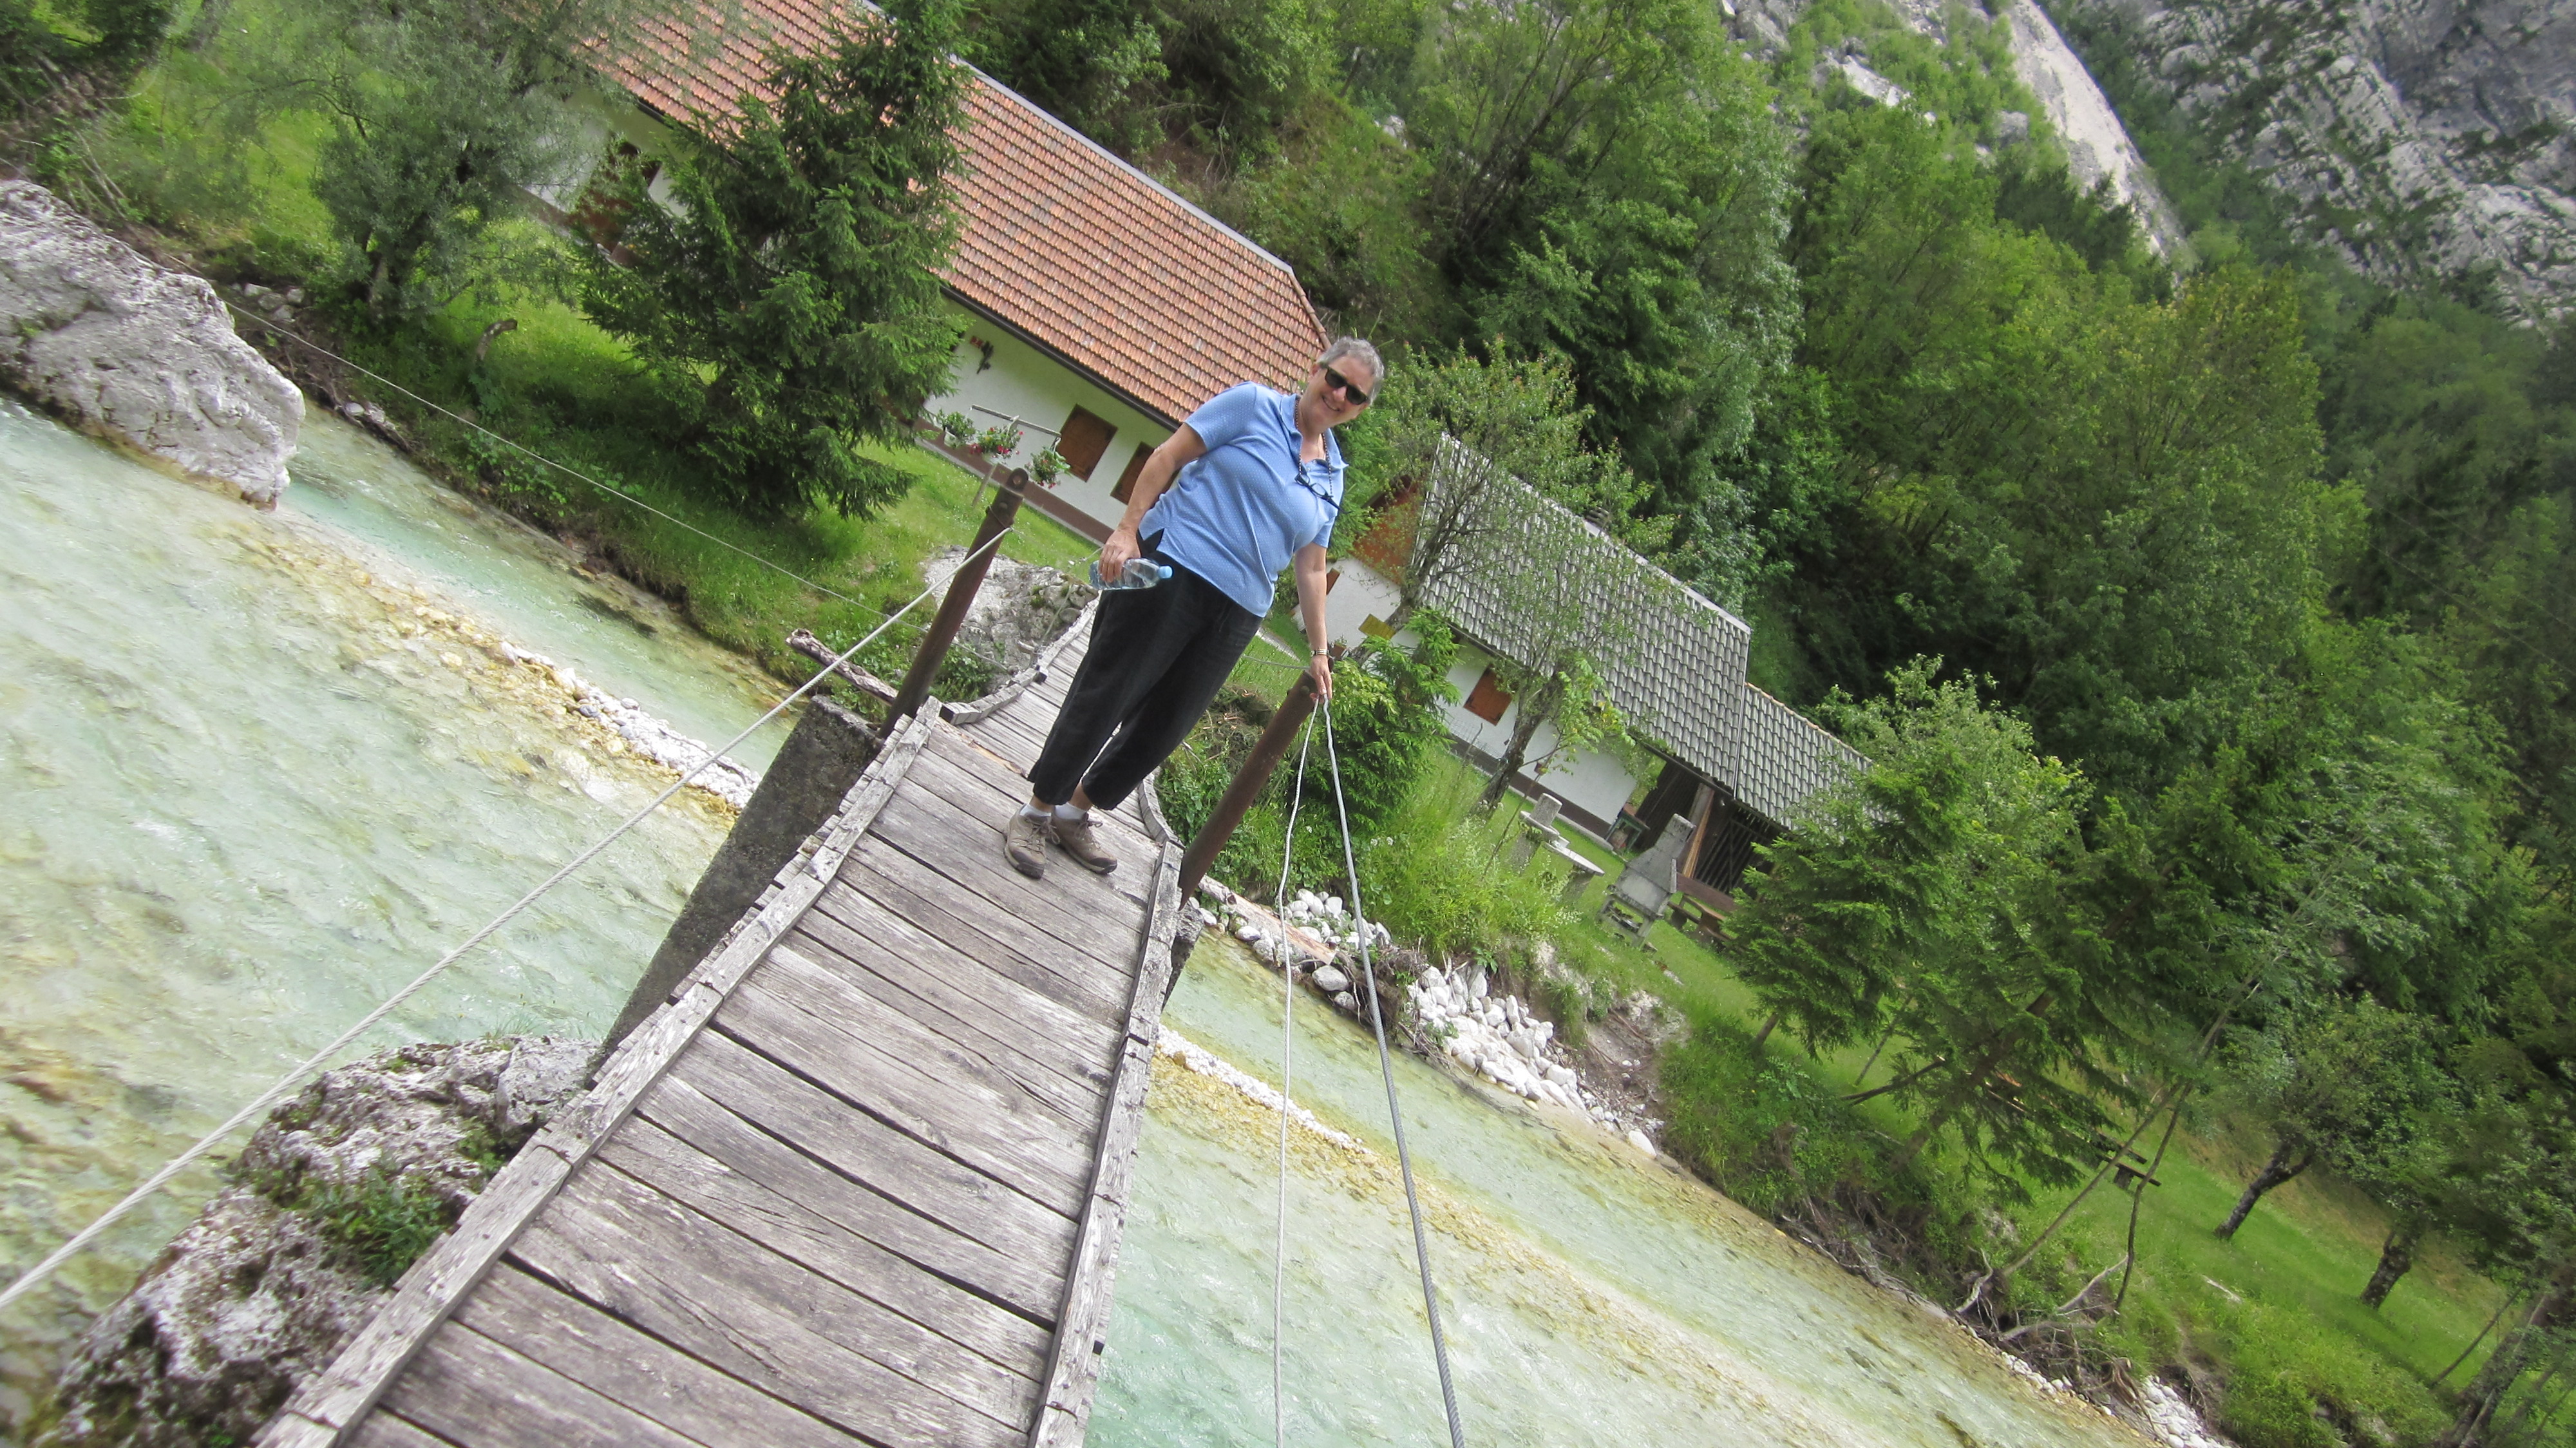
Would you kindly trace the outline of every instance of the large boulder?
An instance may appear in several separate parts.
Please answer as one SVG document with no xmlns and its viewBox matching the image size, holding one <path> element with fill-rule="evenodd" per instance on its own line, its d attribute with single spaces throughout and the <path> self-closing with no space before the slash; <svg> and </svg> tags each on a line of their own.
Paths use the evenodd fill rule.
<svg viewBox="0 0 2576 1448">
<path fill-rule="evenodd" d="M 207 281 L 160 266 L 111 236 L 42 187 L 24 181 L 0 181 L 0 381 L 96 434 L 127 445 L 191 475 L 236 487 L 247 501 L 271 507 L 287 485 L 287 461 L 296 448 L 304 402 L 298 389 L 234 333 L 222 304 Z"/>
<path fill-rule="evenodd" d="M 1086 581 L 1051 567 L 995 556 L 955 639 L 954 647 L 983 659 L 1005 675 L 1029 666 L 1045 646 L 1071 625 L 1097 592 Z M 943 590 L 962 562 L 966 549 L 950 545 L 922 563 L 923 576 L 930 588 Z"/>
<path fill-rule="evenodd" d="M 32 1441 L 40 1448 L 192 1448 L 211 1443 L 246 1443 L 307 1377 L 325 1367 L 385 1301 L 400 1270 L 478 1194 L 498 1164 L 581 1091 L 597 1043 L 540 1036 L 398 1047 L 325 1074 L 268 1117 L 228 1173 L 231 1180 L 127 1294 L 92 1326 L 61 1374 Z"/>
</svg>

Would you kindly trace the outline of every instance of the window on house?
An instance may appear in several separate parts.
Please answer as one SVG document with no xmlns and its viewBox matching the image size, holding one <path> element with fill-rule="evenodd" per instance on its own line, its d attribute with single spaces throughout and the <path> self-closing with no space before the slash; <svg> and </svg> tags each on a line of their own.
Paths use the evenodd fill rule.
<svg viewBox="0 0 2576 1448">
<path fill-rule="evenodd" d="M 1464 709 L 1488 723 L 1499 723 L 1512 701 L 1512 696 L 1502 688 L 1494 671 L 1489 667 L 1482 674 L 1465 701 Z"/>
<path fill-rule="evenodd" d="M 634 143 L 620 141 L 599 164 L 573 204 L 568 220 L 571 227 L 614 255 L 618 251 L 631 204 L 621 191 L 628 179 L 637 175 L 648 188 L 659 175 L 659 162 L 643 158 Z"/>
<path fill-rule="evenodd" d="M 1112 490 L 1113 499 L 1122 504 L 1129 500 L 1136 481 L 1153 450 L 1150 445 L 1140 443 L 1134 450 L 1119 480 Z"/>
<path fill-rule="evenodd" d="M 1071 473 L 1087 481 L 1099 463 L 1116 431 L 1116 427 L 1077 405 L 1072 411 L 1063 428 L 1057 444 L 1057 450 Z"/>
</svg>

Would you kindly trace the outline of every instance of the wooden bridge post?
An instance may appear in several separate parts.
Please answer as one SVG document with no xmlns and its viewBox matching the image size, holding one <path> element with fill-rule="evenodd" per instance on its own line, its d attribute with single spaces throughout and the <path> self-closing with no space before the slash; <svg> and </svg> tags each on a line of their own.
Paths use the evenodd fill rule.
<svg viewBox="0 0 2576 1448">
<path fill-rule="evenodd" d="M 1023 500 L 1025 483 L 1007 474 L 996 480 L 996 494 L 936 614 L 888 711 L 889 729 L 915 713 L 922 704 L 987 573 L 1000 538 L 1010 527 Z"/>
<path fill-rule="evenodd" d="M 1179 890 L 1184 901 L 1193 897 L 1198 885 L 1270 778 L 1315 704 L 1312 674 L 1302 672 L 1205 823 L 1190 842 L 1184 854 L 1179 873 Z"/>
</svg>

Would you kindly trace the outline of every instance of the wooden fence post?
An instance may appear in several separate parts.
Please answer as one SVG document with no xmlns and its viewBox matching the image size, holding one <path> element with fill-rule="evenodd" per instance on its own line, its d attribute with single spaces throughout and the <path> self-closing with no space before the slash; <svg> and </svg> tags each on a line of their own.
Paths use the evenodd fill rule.
<svg viewBox="0 0 2576 1448">
<path fill-rule="evenodd" d="M 924 701 L 998 549 L 997 541 L 1010 527 L 1023 500 L 1023 484 L 1008 473 L 996 481 L 997 490 L 967 554 L 961 563 L 888 711 L 888 730 L 916 712 Z"/>
<path fill-rule="evenodd" d="M 1190 842 L 1180 864 L 1179 883 L 1182 898 L 1189 899 L 1277 767 L 1297 732 L 1316 704 L 1312 673 L 1302 672 L 1209 817 Z"/>
</svg>

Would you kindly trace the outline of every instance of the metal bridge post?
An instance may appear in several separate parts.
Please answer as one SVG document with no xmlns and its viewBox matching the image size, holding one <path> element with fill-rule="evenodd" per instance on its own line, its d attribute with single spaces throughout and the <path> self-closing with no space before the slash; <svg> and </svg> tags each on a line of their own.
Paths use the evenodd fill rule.
<svg viewBox="0 0 2576 1448">
<path fill-rule="evenodd" d="M 986 575 L 1000 538 L 1011 526 L 1023 499 L 1025 483 L 1007 474 L 996 480 L 997 492 L 893 700 L 887 718 L 888 730 L 920 708 Z"/>
</svg>

